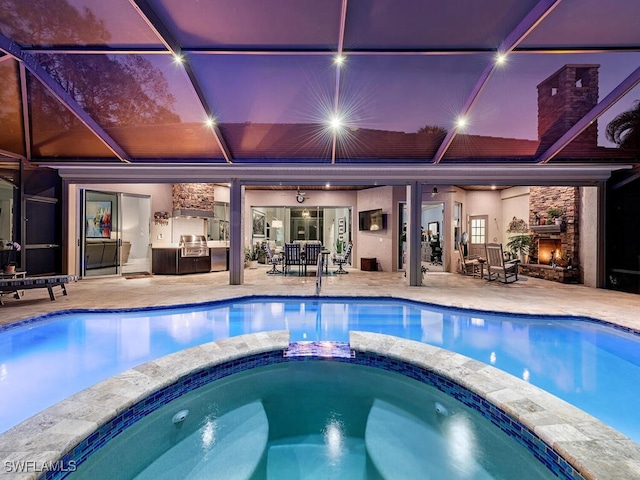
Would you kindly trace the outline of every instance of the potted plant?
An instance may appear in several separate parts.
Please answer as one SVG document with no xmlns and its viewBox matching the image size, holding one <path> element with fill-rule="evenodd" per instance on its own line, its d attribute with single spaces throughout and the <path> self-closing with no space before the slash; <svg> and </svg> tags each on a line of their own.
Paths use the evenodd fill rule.
<svg viewBox="0 0 640 480">
<path fill-rule="evenodd" d="M 529 234 L 520 234 L 511 237 L 507 243 L 507 247 L 512 254 L 513 254 L 515 258 L 519 258 L 522 263 L 527 263 L 525 260 L 530 250 L 533 245 L 533 236 Z"/>
<path fill-rule="evenodd" d="M 258 264 L 258 260 L 259 256 L 257 247 L 253 249 L 249 246 L 245 248 L 245 265 L 252 269 L 256 269 Z"/>
<path fill-rule="evenodd" d="M 562 220 L 561 218 L 563 214 L 563 210 L 560 208 L 555 207 L 551 207 L 547 209 L 547 215 L 550 220 L 556 223 L 556 225 L 560 225 L 562 224 Z"/>
<path fill-rule="evenodd" d="M 6 263 L 2 266 L 4 274 L 14 274 L 16 266 L 15 252 L 20 251 L 22 246 L 17 242 L 10 241 L 2 246 L 4 250 L 9 250 Z"/>
</svg>

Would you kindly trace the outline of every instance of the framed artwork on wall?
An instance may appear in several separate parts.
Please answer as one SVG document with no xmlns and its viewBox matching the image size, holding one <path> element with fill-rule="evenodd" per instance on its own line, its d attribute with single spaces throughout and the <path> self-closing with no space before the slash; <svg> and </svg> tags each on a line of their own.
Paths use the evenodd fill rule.
<svg viewBox="0 0 640 480">
<path fill-rule="evenodd" d="M 254 237 L 265 237 L 266 228 L 265 215 L 263 212 L 257 210 L 253 210 L 252 227 L 252 233 Z"/>
<path fill-rule="evenodd" d="M 439 234 L 439 223 L 437 222 L 431 222 L 429 223 L 428 224 L 428 229 L 430 233 L 431 236 L 434 236 Z"/>
</svg>

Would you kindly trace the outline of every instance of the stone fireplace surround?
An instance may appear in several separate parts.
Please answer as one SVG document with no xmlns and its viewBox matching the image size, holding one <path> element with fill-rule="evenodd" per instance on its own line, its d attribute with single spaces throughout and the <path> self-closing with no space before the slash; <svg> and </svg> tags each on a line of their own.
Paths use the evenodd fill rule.
<svg viewBox="0 0 640 480">
<path fill-rule="evenodd" d="M 524 275 L 564 283 L 581 283 L 581 270 L 579 262 L 579 210 L 580 200 L 578 187 L 531 187 L 529 202 L 529 228 L 534 237 L 534 244 L 532 249 L 529 253 L 529 263 L 520 264 L 520 273 Z M 550 252 L 553 248 L 557 252 L 558 248 L 565 262 L 558 262 L 566 265 L 566 258 L 571 258 L 571 266 L 550 265 L 551 256 Z M 562 224 L 557 226 L 552 220 L 547 219 L 547 209 L 552 208 L 559 208 L 563 211 Z M 545 220 L 545 225 L 535 225 L 537 217 Z"/>
</svg>

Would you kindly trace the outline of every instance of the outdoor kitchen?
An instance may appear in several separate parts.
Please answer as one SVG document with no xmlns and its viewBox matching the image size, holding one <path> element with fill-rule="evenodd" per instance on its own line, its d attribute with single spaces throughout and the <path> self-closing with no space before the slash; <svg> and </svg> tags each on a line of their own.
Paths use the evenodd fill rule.
<svg viewBox="0 0 640 480">
<path fill-rule="evenodd" d="M 173 184 L 172 189 L 173 212 L 155 212 L 152 227 L 152 266 L 154 274 L 182 274 L 205 273 L 212 271 L 228 270 L 228 241 L 210 238 L 209 231 L 215 215 L 214 188 L 213 184 Z"/>
</svg>

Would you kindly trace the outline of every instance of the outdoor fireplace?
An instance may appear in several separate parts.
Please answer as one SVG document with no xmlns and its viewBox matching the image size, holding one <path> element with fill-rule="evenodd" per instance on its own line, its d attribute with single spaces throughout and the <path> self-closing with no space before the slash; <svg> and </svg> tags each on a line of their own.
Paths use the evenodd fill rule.
<svg viewBox="0 0 640 480">
<path fill-rule="evenodd" d="M 562 257 L 562 241 L 558 238 L 538 238 L 538 243 L 537 247 L 538 255 L 538 264 L 550 265 L 552 263 L 552 259 L 557 261 Z"/>
</svg>

